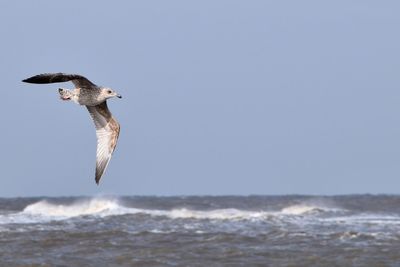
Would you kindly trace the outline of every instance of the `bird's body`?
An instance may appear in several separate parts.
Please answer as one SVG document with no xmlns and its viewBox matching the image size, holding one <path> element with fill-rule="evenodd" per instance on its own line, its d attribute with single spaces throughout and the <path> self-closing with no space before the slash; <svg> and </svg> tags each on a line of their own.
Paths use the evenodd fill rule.
<svg viewBox="0 0 400 267">
<path fill-rule="evenodd" d="M 96 176 L 95 177 L 96 182 L 98 185 L 100 179 L 108 165 L 117 142 L 120 130 L 120 125 L 112 115 L 107 106 L 106 100 L 112 97 L 122 98 L 110 88 L 98 86 L 94 84 L 86 78 L 80 75 L 75 74 L 53 73 L 47 73 L 34 76 L 24 80 L 23 82 L 40 84 L 66 82 L 70 81 L 75 85 L 75 89 L 69 90 L 70 89 L 59 88 L 60 98 L 65 101 L 71 100 L 77 104 L 86 106 L 94 122 L 96 128 L 97 142 Z"/>
<path fill-rule="evenodd" d="M 91 106 L 95 106 L 105 101 L 101 94 L 101 90 L 100 88 L 96 89 L 97 88 L 93 88 L 93 90 L 81 90 L 80 88 L 76 88 L 71 90 L 63 88 L 59 88 L 60 98 L 63 100 L 71 100 L 76 103 L 80 105 Z"/>
</svg>

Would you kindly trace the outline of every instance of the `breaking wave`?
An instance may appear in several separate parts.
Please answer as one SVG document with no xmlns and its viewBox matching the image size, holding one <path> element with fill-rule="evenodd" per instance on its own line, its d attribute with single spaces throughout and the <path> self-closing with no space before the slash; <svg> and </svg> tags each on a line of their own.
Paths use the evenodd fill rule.
<svg viewBox="0 0 400 267">
<path fill-rule="evenodd" d="M 148 216 L 162 220 L 166 219 L 177 220 L 181 219 L 194 220 L 228 221 L 267 222 L 275 224 L 288 223 L 312 225 L 321 223 L 339 225 L 400 225 L 400 216 L 392 214 L 377 214 L 355 213 L 336 207 L 330 203 L 317 202 L 319 203 L 302 202 L 286 206 L 272 210 L 246 210 L 234 208 L 225 208 L 209 210 L 201 210 L 177 207 L 170 209 L 158 209 L 136 208 L 130 204 L 128 205 L 117 198 L 110 198 L 97 197 L 89 199 L 81 199 L 71 203 L 65 203 L 49 200 L 43 200 L 27 205 L 21 212 L 14 212 L 0 213 L 0 233 L 2 225 L 17 224 L 38 224 L 54 221 L 75 220 L 101 218 L 112 216 L 126 215 L 139 216 Z"/>
<path fill-rule="evenodd" d="M 31 223 L 55 220 L 63 220 L 83 216 L 98 216 L 102 217 L 132 214 L 137 214 L 166 217 L 172 219 L 193 219 L 216 220 L 267 220 L 273 218 L 293 218 L 316 215 L 332 212 L 336 212 L 340 209 L 326 207 L 322 205 L 310 204 L 301 204 L 291 205 L 279 210 L 264 211 L 243 210 L 231 208 L 208 210 L 199 210 L 184 208 L 175 208 L 170 210 L 150 209 L 144 209 L 125 206 L 116 198 L 105 198 L 97 197 L 92 199 L 80 200 L 72 203 L 66 204 L 53 203 L 46 200 L 42 200 L 26 206 L 24 210 L 15 214 L 0 215 L 0 224 L 15 223 Z"/>
<path fill-rule="evenodd" d="M 343 209 L 335 208 L 322 205 L 308 204 L 298 204 L 290 206 L 289 206 L 281 210 L 282 214 L 291 215 L 298 215 L 311 214 L 327 212 L 340 212 L 344 211 Z"/>
<path fill-rule="evenodd" d="M 275 212 L 251 211 L 240 210 L 232 208 L 228 209 L 205 210 L 194 210 L 183 208 L 178 208 L 170 210 L 144 209 L 141 209 L 123 206 L 117 199 L 109 199 L 95 198 L 89 200 L 76 202 L 68 205 L 51 203 L 45 200 L 44 200 L 28 205 L 21 213 L 25 215 L 47 217 L 54 219 L 64 219 L 81 216 L 106 216 L 132 214 L 143 214 L 153 216 L 159 216 L 168 217 L 174 219 L 184 218 L 205 219 L 225 220 L 240 219 L 252 219 L 261 218 L 272 214 Z"/>
<path fill-rule="evenodd" d="M 45 200 L 40 201 L 29 205 L 23 210 L 23 213 L 31 215 L 38 215 L 54 217 L 63 217 L 67 218 L 81 216 L 99 214 L 103 214 L 112 213 L 126 209 L 119 204 L 117 200 L 111 199 L 107 199 L 95 198 L 89 200 L 81 201 L 67 205 L 61 204 L 57 204 L 51 203 Z"/>
</svg>

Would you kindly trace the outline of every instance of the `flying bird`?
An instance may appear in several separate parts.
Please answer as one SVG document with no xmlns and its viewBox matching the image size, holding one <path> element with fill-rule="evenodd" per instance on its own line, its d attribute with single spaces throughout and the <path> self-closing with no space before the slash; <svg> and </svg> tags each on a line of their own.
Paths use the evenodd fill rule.
<svg viewBox="0 0 400 267">
<path fill-rule="evenodd" d="M 120 130 L 120 126 L 116 119 L 112 115 L 107 106 L 107 99 L 114 97 L 122 98 L 120 95 L 110 88 L 96 85 L 85 77 L 77 74 L 53 73 L 43 73 L 23 80 L 23 82 L 30 83 L 39 84 L 58 83 L 71 81 L 74 84 L 75 88 L 71 90 L 62 88 L 59 89 L 60 98 L 65 101 L 69 101 L 71 100 L 77 104 L 86 106 L 94 122 L 96 130 L 97 140 L 96 166 L 95 177 L 96 184 L 98 184 L 103 174 L 106 169 L 111 158 L 112 154 L 115 149 L 119 135 Z"/>
</svg>

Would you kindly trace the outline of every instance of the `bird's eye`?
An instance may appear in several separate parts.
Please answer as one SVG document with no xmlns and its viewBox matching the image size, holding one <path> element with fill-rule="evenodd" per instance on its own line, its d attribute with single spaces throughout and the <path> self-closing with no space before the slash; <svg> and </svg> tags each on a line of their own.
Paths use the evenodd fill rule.
<svg viewBox="0 0 400 267">
<path fill-rule="evenodd" d="M 107 93 L 110 94 L 113 92 L 110 90 L 108 90 Z"/>
</svg>

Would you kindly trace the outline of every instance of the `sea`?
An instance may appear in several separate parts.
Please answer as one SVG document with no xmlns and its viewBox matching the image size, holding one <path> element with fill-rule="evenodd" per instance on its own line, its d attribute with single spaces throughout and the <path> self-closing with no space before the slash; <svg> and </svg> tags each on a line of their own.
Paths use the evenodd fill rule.
<svg viewBox="0 0 400 267">
<path fill-rule="evenodd" d="M 314 266 L 318 267 L 327 266 L 400 266 L 400 195 L 364 195 L 318 196 L 285 195 L 281 196 L 182 196 L 170 197 L 136 196 L 55 197 L 15 198 L 0 198 L 0 266 L 168 266 Z"/>
</svg>

